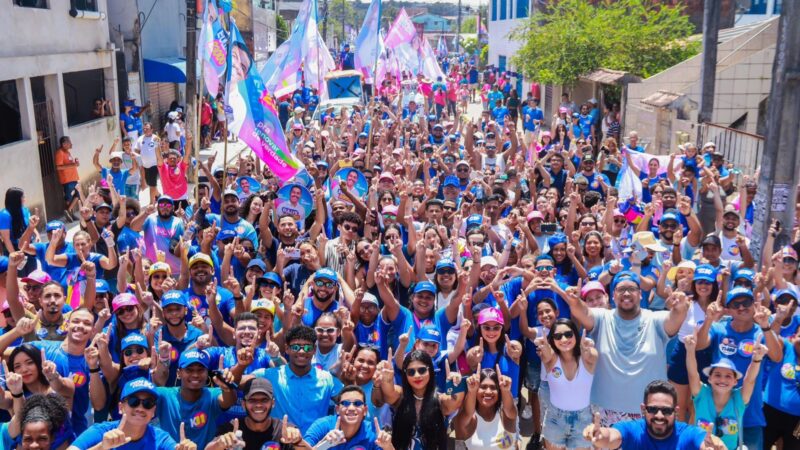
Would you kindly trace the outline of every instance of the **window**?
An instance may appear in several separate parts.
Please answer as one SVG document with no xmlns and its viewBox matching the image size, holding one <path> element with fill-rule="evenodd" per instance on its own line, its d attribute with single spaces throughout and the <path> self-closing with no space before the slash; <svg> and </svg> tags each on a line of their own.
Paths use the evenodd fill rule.
<svg viewBox="0 0 800 450">
<path fill-rule="evenodd" d="M 500 20 L 505 20 L 507 16 L 507 0 L 501 0 L 500 5 Z"/>
<path fill-rule="evenodd" d="M 14 5 L 22 7 L 26 7 L 44 9 L 48 9 L 48 5 L 47 0 L 14 0 Z"/>
<path fill-rule="evenodd" d="M 516 0 L 516 18 L 524 18 L 528 17 L 529 0 Z"/>
<path fill-rule="evenodd" d="M 22 140 L 21 118 L 19 104 L 19 99 L 15 80 L 8 80 L 6 81 L 0 81 L 0 121 L 3 125 L 0 129 L 0 145 L 4 145 L 10 143 Z"/>
<path fill-rule="evenodd" d="M 492 21 L 496 21 L 497 19 L 497 0 L 491 0 L 491 19 Z"/>
<path fill-rule="evenodd" d="M 98 11 L 97 0 L 72 0 L 72 4 L 74 9 L 82 11 Z"/>
<path fill-rule="evenodd" d="M 93 112 L 95 99 L 105 98 L 105 83 L 103 69 L 95 69 L 84 71 L 65 73 L 63 75 L 64 93 L 67 112 L 67 117 L 68 125 L 71 126 L 87 122 L 96 118 Z"/>
</svg>

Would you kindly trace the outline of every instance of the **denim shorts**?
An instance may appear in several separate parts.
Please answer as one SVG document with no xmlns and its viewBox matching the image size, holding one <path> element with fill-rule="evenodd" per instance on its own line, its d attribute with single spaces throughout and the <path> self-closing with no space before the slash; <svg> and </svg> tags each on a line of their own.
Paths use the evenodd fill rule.
<svg viewBox="0 0 800 450">
<path fill-rule="evenodd" d="M 78 182 L 70 182 L 62 184 L 64 192 L 64 197 L 66 202 L 71 202 L 73 198 L 78 196 L 76 189 Z"/>
<path fill-rule="evenodd" d="M 579 448 L 592 448 L 591 442 L 587 441 L 583 438 L 583 430 L 592 423 L 593 416 L 591 406 L 578 411 L 566 411 L 558 409 L 551 404 L 548 407 L 544 418 L 542 436 L 552 445 L 566 448 L 567 450 Z"/>
<path fill-rule="evenodd" d="M 534 392 L 538 392 L 540 388 L 542 382 L 541 377 L 541 361 L 537 359 L 532 361 L 527 361 L 526 368 L 524 386 L 530 390 Z"/>
</svg>

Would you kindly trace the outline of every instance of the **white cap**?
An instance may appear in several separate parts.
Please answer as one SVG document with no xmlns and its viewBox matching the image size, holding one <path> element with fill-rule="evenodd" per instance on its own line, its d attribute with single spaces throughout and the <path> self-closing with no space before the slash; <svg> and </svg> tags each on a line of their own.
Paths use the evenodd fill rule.
<svg viewBox="0 0 800 450">
<path fill-rule="evenodd" d="M 480 266 L 482 267 L 486 265 L 490 265 L 491 266 L 496 267 L 499 265 L 496 259 L 492 256 L 483 256 L 481 257 Z"/>
<path fill-rule="evenodd" d="M 114 151 L 113 153 L 112 151 L 109 157 L 109 161 L 116 159 L 123 159 L 123 152 L 118 151 Z"/>
</svg>

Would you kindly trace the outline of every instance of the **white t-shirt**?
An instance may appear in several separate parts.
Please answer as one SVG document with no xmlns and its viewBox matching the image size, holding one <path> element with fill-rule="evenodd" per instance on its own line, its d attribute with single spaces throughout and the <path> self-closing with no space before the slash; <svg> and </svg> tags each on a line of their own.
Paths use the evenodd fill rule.
<svg viewBox="0 0 800 450">
<path fill-rule="evenodd" d="M 167 135 L 168 142 L 172 142 L 179 141 L 181 133 L 181 127 L 177 123 L 173 122 L 174 123 L 169 123 L 165 126 L 165 130 Z"/>
<path fill-rule="evenodd" d="M 506 169 L 505 164 L 504 158 L 498 153 L 494 157 L 490 157 L 487 155 L 482 155 L 482 169 L 491 168 L 495 169 L 495 173 L 504 173 Z"/>
<path fill-rule="evenodd" d="M 155 167 L 157 163 L 156 151 L 158 151 L 159 145 L 155 135 L 147 136 L 142 134 L 136 141 L 135 148 L 141 156 L 142 167 L 147 168 Z"/>
<path fill-rule="evenodd" d="M 742 261 L 741 252 L 739 247 L 736 242 L 736 238 L 732 239 L 725 237 L 723 233 L 719 231 L 718 235 L 720 239 L 722 247 L 721 252 L 720 259 L 727 261 Z M 746 238 L 746 243 L 749 249 L 750 240 Z"/>
</svg>

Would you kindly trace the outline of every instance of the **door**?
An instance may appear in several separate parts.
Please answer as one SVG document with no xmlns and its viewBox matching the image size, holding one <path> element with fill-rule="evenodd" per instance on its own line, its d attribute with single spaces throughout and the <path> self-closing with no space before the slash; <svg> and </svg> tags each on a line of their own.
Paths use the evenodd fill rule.
<svg viewBox="0 0 800 450">
<path fill-rule="evenodd" d="M 63 189 L 59 183 L 55 166 L 54 155 L 57 148 L 55 125 L 52 103 L 47 99 L 33 104 L 38 143 L 38 147 L 45 206 L 45 212 L 47 221 L 61 217 L 64 209 Z"/>
</svg>

